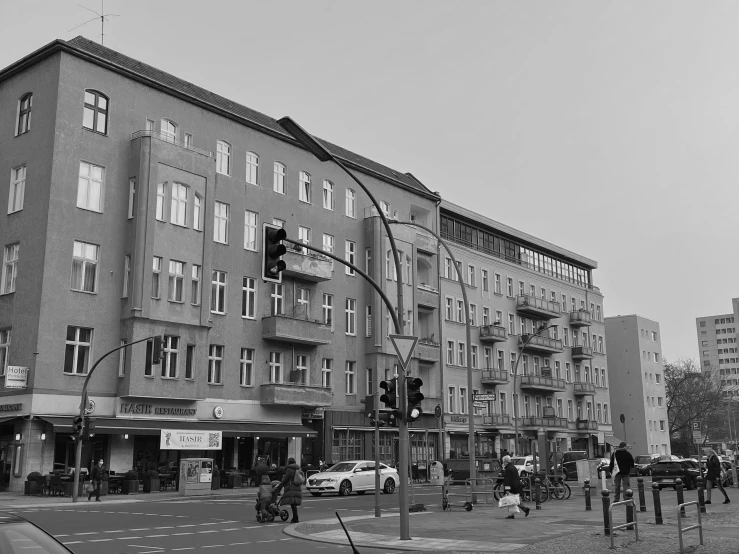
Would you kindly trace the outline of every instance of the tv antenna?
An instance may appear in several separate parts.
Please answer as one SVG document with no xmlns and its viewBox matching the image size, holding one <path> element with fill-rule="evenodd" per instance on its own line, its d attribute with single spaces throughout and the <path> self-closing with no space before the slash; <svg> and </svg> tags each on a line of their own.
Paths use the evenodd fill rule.
<svg viewBox="0 0 739 554">
<path fill-rule="evenodd" d="M 83 26 L 89 23 L 99 19 L 101 24 L 101 45 L 104 45 L 104 25 L 105 21 L 109 21 L 107 17 L 117 17 L 121 15 L 117 14 L 106 14 L 104 8 L 104 0 L 101 0 L 101 13 L 81 5 L 77 5 L 97 15 L 93 18 L 67 31 L 70 32 Z"/>
</svg>

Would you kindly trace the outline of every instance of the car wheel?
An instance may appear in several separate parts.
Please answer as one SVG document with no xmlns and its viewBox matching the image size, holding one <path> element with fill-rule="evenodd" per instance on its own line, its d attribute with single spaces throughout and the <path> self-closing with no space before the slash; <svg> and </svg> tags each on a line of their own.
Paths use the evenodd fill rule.
<svg viewBox="0 0 739 554">
<path fill-rule="evenodd" d="M 311 490 L 311 495 L 315 497 L 319 497 L 323 494 L 320 492 L 312 492 Z"/>
<path fill-rule="evenodd" d="M 365 491 L 357 491 L 357 494 L 359 495 L 363 495 L 367 492 Z"/>
<path fill-rule="evenodd" d="M 393 494 L 395 489 L 395 483 L 393 479 L 392 478 L 388 478 L 385 482 L 383 488 L 383 493 L 386 494 Z"/>
<path fill-rule="evenodd" d="M 346 480 L 341 483 L 339 491 L 339 495 L 342 496 L 348 496 L 351 494 L 352 490 L 352 486 L 350 482 Z"/>
</svg>

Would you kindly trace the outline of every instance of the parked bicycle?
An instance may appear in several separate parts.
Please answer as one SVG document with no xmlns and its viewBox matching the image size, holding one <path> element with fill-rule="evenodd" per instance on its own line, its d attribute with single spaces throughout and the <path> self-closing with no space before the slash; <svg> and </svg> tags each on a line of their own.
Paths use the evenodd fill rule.
<svg viewBox="0 0 739 554">
<path fill-rule="evenodd" d="M 533 501 L 534 497 L 532 493 L 532 478 L 528 476 L 521 476 L 520 479 L 522 492 L 521 493 L 521 501 Z M 496 500 L 498 500 L 506 495 L 502 479 L 499 479 L 493 488 L 493 495 Z M 540 502 L 543 503 L 549 498 L 550 494 L 546 484 L 545 485 L 546 480 L 539 484 L 540 498 Z"/>
</svg>

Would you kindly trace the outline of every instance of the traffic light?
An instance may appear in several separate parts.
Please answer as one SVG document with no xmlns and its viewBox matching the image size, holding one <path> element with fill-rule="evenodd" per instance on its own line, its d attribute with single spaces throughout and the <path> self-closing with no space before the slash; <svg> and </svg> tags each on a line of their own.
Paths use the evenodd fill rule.
<svg viewBox="0 0 739 554">
<path fill-rule="evenodd" d="M 392 410 L 397 410 L 397 400 L 397 378 L 395 378 L 390 380 L 381 382 L 379 387 L 385 390 L 385 394 L 381 395 L 380 400 L 384 403 L 386 407 Z"/>
<path fill-rule="evenodd" d="M 153 338 L 152 355 L 152 365 L 158 365 L 164 357 L 164 351 L 165 341 L 164 336 L 156 336 Z"/>
<path fill-rule="evenodd" d="M 282 277 L 281 273 L 286 267 L 285 262 L 279 258 L 286 253 L 286 247 L 281 241 L 285 239 L 287 235 L 284 229 L 275 225 L 263 223 L 262 246 L 262 278 L 264 282 L 281 283 Z"/>
<path fill-rule="evenodd" d="M 82 437 L 84 430 L 84 421 L 82 416 L 76 416 L 73 420 L 73 435 L 78 437 Z"/>
<path fill-rule="evenodd" d="M 409 422 L 415 421 L 422 413 L 421 403 L 424 398 L 424 396 L 420 389 L 424 382 L 419 378 L 410 378 L 407 383 L 407 408 L 406 421 Z"/>
<path fill-rule="evenodd" d="M 370 395 L 365 397 L 365 399 L 360 401 L 365 407 L 364 411 L 365 415 L 369 420 L 371 426 L 380 426 L 378 427 L 388 426 L 393 427 L 397 425 L 396 416 L 396 412 L 381 408 L 379 411 L 379 420 L 375 419 L 375 395 Z"/>
<path fill-rule="evenodd" d="M 90 417 L 84 417 L 84 433 L 86 438 L 91 439 L 95 436 L 95 419 L 91 419 Z"/>
</svg>

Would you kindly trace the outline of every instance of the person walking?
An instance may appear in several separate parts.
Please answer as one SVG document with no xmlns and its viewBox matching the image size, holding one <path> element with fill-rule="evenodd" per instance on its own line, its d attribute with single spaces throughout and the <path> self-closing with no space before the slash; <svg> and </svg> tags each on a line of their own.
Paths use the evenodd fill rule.
<svg viewBox="0 0 739 554">
<path fill-rule="evenodd" d="M 621 441 L 618 448 L 612 455 L 609 466 L 609 472 L 611 473 L 615 487 L 615 495 L 614 502 L 620 502 L 621 486 L 623 484 L 624 494 L 627 489 L 630 489 L 630 475 L 631 469 L 635 467 L 634 460 L 630 452 L 626 448 L 628 443 Z"/>
<path fill-rule="evenodd" d="M 254 484 L 259 487 L 263 482 L 262 477 L 266 475 L 269 482 L 269 473 L 270 469 L 267 465 L 266 459 L 260 457 L 254 470 Z"/>
<path fill-rule="evenodd" d="M 282 504 L 290 504 L 292 512 L 292 518 L 291 523 L 299 523 L 297 506 L 302 505 L 302 491 L 303 483 L 296 484 L 296 475 L 304 482 L 304 475 L 294 458 L 288 458 L 288 464 L 285 469 L 284 475 L 278 488 L 277 492 L 284 489 L 282 500 Z"/>
<path fill-rule="evenodd" d="M 517 467 L 513 464 L 510 455 L 505 455 L 502 460 L 504 467 L 504 478 L 503 483 L 505 491 L 511 494 L 521 494 L 521 485 L 520 476 Z M 520 503 L 519 508 L 525 513 L 525 517 L 528 517 L 530 510 L 529 508 Z M 514 513 L 510 513 L 505 519 L 514 519 Z"/>
<path fill-rule="evenodd" d="M 721 462 L 716 452 L 712 449 L 707 449 L 706 494 L 705 504 L 711 504 L 711 495 L 714 482 L 724 497 L 724 504 L 731 502 L 727 494 L 722 485 L 721 478 Z"/>
<path fill-rule="evenodd" d="M 104 474 L 103 466 L 104 462 L 101 458 L 97 465 L 92 468 L 91 477 L 91 481 L 94 487 L 94 489 L 88 493 L 88 501 L 90 501 L 93 493 L 95 494 L 96 498 L 96 502 L 101 502 L 100 498 L 102 482 Z"/>
</svg>

